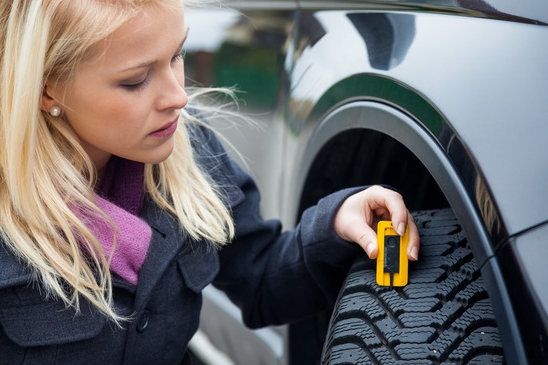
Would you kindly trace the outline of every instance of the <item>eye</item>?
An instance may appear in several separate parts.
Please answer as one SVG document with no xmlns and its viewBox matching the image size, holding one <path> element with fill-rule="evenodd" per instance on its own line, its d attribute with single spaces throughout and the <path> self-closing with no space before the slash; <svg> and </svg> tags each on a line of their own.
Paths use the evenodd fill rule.
<svg viewBox="0 0 548 365">
<path fill-rule="evenodd" d="M 183 61 L 185 57 L 186 50 L 183 48 L 181 48 L 174 56 L 172 59 L 173 64 L 174 63 L 179 61 Z"/>
<path fill-rule="evenodd" d="M 121 86 L 126 89 L 130 91 L 138 91 L 144 88 L 148 85 L 149 81 L 149 79 L 148 74 L 142 81 L 134 82 L 136 83 L 131 82 L 127 82 L 121 83 Z"/>
</svg>

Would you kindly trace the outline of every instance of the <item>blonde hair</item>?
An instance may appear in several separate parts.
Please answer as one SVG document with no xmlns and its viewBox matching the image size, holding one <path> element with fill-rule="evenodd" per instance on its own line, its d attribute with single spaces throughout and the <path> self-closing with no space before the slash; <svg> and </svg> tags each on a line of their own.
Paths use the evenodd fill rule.
<svg viewBox="0 0 548 365">
<path fill-rule="evenodd" d="M 80 145 L 77 137 L 67 123 L 53 120 L 49 114 L 40 110 L 40 102 L 45 80 L 70 80 L 71 74 L 93 44 L 105 38 L 148 5 L 170 7 L 180 2 L 175 0 L 13 0 L 0 3 L 0 81 L 0 208 L 0 234 L 2 239 L 16 254 L 33 268 L 46 293 L 62 299 L 66 304 L 79 310 L 79 299 L 84 298 L 117 323 L 124 319 L 113 310 L 111 275 L 109 269 L 110 252 L 104 252 L 101 244 L 74 211 L 85 211 L 113 223 L 94 203 L 95 174 L 93 164 Z M 145 187 L 155 203 L 177 216 L 182 230 L 197 240 L 204 239 L 220 245 L 230 240 L 235 232 L 229 209 L 206 173 L 202 171 L 193 158 L 190 137 L 186 128 L 179 128 L 175 136 L 175 148 L 171 156 L 161 164 L 145 166 Z M 186 112 L 180 117 L 187 123 L 200 122 Z"/>
</svg>

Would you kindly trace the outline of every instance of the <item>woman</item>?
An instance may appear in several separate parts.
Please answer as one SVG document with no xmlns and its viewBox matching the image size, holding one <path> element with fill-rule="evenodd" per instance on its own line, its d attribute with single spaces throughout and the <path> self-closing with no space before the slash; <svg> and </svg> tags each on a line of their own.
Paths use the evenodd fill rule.
<svg viewBox="0 0 548 365">
<path fill-rule="evenodd" d="M 304 213 L 300 224 L 294 231 L 282 233 L 278 221 L 262 221 L 258 214 L 259 194 L 253 180 L 231 161 L 210 129 L 196 117 L 205 115 L 199 111 L 188 112 L 181 49 L 187 35 L 183 6 L 179 0 L 14 0 L 1 3 L 0 125 L 2 150 L 0 161 L 0 359 L 9 363 L 181 364 L 188 342 L 198 326 L 202 289 L 210 283 L 225 291 L 242 310 L 244 321 L 252 327 L 286 323 L 330 306 L 352 259 L 364 249 L 371 259 L 377 256 L 376 237 L 371 225 L 380 219 L 391 219 L 400 234 L 410 227 L 409 259 L 417 260 L 419 242 L 417 230 L 399 194 L 379 186 L 341 191 L 326 198 Z"/>
</svg>

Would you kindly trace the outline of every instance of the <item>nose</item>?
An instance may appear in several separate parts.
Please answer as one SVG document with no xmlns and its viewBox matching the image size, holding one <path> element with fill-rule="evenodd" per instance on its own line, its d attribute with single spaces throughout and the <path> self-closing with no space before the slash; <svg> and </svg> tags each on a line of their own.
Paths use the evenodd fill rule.
<svg viewBox="0 0 548 365">
<path fill-rule="evenodd" d="M 160 96 L 158 100 L 158 107 L 160 110 L 173 109 L 182 109 L 187 105 L 188 101 L 188 96 L 185 90 L 184 85 L 184 72 L 175 72 L 171 71 L 166 73 L 166 81 L 163 85 Z"/>
</svg>

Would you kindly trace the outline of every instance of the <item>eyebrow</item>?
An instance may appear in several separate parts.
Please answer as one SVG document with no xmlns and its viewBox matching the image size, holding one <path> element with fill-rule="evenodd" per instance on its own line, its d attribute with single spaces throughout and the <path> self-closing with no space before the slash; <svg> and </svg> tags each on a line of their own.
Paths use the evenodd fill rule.
<svg viewBox="0 0 548 365">
<path fill-rule="evenodd" d="M 136 65 L 131 66 L 121 70 L 120 72 L 125 72 L 141 68 L 146 68 L 152 66 L 157 63 L 157 60 L 152 60 L 154 61 L 143 62 Z M 182 49 L 183 46 L 187 39 L 189 30 L 189 26 L 188 28 L 187 26 L 184 32 L 184 36 L 182 41 L 177 48 L 178 50 Z"/>
</svg>

